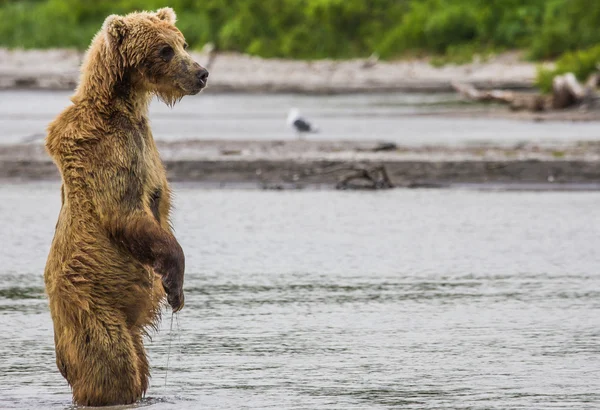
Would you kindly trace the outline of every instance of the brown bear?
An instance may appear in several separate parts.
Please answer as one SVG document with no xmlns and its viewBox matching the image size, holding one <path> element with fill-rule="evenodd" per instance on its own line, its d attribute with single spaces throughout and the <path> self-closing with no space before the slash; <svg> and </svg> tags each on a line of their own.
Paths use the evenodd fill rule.
<svg viewBox="0 0 600 410">
<path fill-rule="evenodd" d="M 140 399 L 148 388 L 149 366 L 142 339 L 149 327 L 157 326 L 165 297 L 175 312 L 183 307 L 184 254 L 171 229 L 169 220 L 170 192 L 165 171 L 148 124 L 148 105 L 153 95 L 171 105 L 186 95 L 196 94 L 206 86 L 208 71 L 190 58 L 184 37 L 174 24 L 177 17 L 171 8 L 163 8 L 154 13 L 146 12 L 109 16 L 93 40 L 82 65 L 80 82 L 69 106 L 49 125 L 46 147 L 60 171 L 62 178 L 61 194 L 62 204 L 44 275 L 54 329 L 57 366 L 72 388 L 74 403 L 89 406 L 128 404 Z"/>
</svg>

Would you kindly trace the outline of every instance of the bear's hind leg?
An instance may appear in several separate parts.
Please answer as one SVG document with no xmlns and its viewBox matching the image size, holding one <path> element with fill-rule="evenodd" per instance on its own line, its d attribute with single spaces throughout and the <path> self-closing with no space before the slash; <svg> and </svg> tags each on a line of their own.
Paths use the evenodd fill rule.
<svg viewBox="0 0 600 410">
<path fill-rule="evenodd" d="M 148 361 L 145 349 L 143 343 L 143 337 L 140 330 L 132 330 L 132 338 L 135 348 L 138 360 L 138 371 L 140 383 L 142 394 L 146 392 L 149 384 L 150 370 Z"/>
<path fill-rule="evenodd" d="M 69 357 L 71 362 L 67 364 L 68 372 L 68 380 L 72 387 L 74 402 L 79 405 L 92 406 L 100 406 L 126 404 L 130 404 L 140 399 L 145 387 L 141 385 L 139 356 L 131 334 L 125 325 L 112 320 L 108 323 L 103 323 L 95 318 L 88 317 L 88 323 L 82 323 L 73 334 L 74 336 L 66 346 L 68 352 L 63 352 L 60 357 Z M 118 313 L 114 312 L 113 319 Z"/>
</svg>

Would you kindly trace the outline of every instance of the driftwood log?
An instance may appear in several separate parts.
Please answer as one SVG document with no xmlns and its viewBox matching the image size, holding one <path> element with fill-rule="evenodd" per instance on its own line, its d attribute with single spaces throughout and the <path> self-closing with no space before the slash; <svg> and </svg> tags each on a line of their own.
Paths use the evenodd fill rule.
<svg viewBox="0 0 600 410">
<path fill-rule="evenodd" d="M 552 107 L 555 109 L 561 109 L 573 106 L 582 102 L 585 98 L 587 93 L 585 87 L 579 83 L 575 76 L 571 73 L 567 73 L 567 74 L 554 77 L 552 84 L 553 92 Z"/>
<path fill-rule="evenodd" d="M 463 83 L 453 82 L 452 85 L 455 90 L 464 97 L 470 100 L 482 102 L 495 102 L 507 104 L 514 110 L 522 110 L 524 109 L 535 112 L 547 109 L 551 103 L 551 97 L 538 94 L 517 93 L 512 91 L 498 90 L 483 91 L 479 90 L 472 85 Z"/>
<path fill-rule="evenodd" d="M 597 99 L 596 89 L 600 81 L 600 75 L 596 73 L 591 75 L 583 86 L 572 73 L 568 73 L 554 77 L 552 86 L 552 95 L 547 95 L 528 93 L 523 93 L 501 90 L 482 91 L 469 84 L 454 82 L 452 84 L 453 88 L 464 97 L 470 100 L 484 102 L 497 102 L 507 104 L 514 110 L 525 110 L 536 112 L 552 109 L 558 110 L 580 106 L 591 107 Z"/>
<path fill-rule="evenodd" d="M 377 190 L 382 189 L 389 189 L 394 187 L 391 181 L 384 165 L 345 164 L 341 164 L 322 168 L 314 168 L 306 171 L 301 175 L 293 175 L 293 181 L 296 182 L 303 178 L 309 178 L 313 176 L 319 175 L 339 173 L 340 176 L 336 185 L 336 189 L 344 190 L 357 189 Z"/>
<path fill-rule="evenodd" d="M 384 166 L 380 165 L 368 167 L 358 165 L 356 166 L 351 166 L 349 170 L 339 181 L 336 185 L 336 189 L 389 189 L 394 187 Z"/>
</svg>

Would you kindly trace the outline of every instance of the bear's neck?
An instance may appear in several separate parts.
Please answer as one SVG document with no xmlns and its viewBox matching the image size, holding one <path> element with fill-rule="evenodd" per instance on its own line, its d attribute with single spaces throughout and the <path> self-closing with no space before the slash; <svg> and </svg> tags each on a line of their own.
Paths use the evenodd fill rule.
<svg viewBox="0 0 600 410">
<path fill-rule="evenodd" d="M 119 67 L 119 63 L 103 52 L 104 47 L 92 47 L 88 53 L 82 65 L 80 83 L 72 99 L 75 104 L 84 104 L 91 105 L 96 110 L 102 113 L 110 114 L 116 111 L 126 112 L 136 118 L 147 117 L 149 103 L 152 97 L 152 93 L 144 87 L 143 83 L 134 69 L 130 68 Z"/>
</svg>

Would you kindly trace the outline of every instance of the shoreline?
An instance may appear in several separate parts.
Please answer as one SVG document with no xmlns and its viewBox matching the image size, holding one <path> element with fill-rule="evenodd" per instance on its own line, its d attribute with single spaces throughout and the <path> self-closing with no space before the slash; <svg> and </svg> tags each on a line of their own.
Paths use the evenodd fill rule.
<svg viewBox="0 0 600 410">
<path fill-rule="evenodd" d="M 392 147 L 372 142 L 325 141 L 223 141 L 194 140 L 171 143 L 157 142 L 166 167 L 169 180 L 176 183 L 192 183 L 214 188 L 243 187 L 262 189 L 275 189 L 332 188 L 355 167 L 383 166 L 394 186 L 400 188 L 437 188 L 476 187 L 480 189 L 499 189 L 552 190 L 575 189 L 600 190 L 600 142 L 584 142 L 542 146 L 530 144 L 506 147 L 494 146 L 442 147 Z M 0 180 L 7 182 L 44 181 L 59 181 L 60 177 L 55 165 L 45 153 L 42 144 L 0 145 Z"/>
<path fill-rule="evenodd" d="M 537 64 L 523 61 L 519 52 L 511 52 L 500 54 L 485 61 L 477 61 L 462 65 L 449 64 L 439 67 L 432 66 L 428 59 L 416 59 L 392 61 L 370 61 L 365 59 L 345 60 L 318 60 L 314 61 L 267 59 L 234 53 L 220 53 L 213 56 L 192 51 L 193 59 L 208 67 L 211 73 L 206 93 L 285 93 L 330 94 L 400 92 L 454 92 L 451 83 L 457 81 L 473 85 L 480 89 L 533 90 Z M 10 50 L 0 47 L 0 90 L 28 89 L 43 90 L 73 90 L 78 82 L 79 68 L 84 52 L 67 49 L 31 50 Z"/>
</svg>

